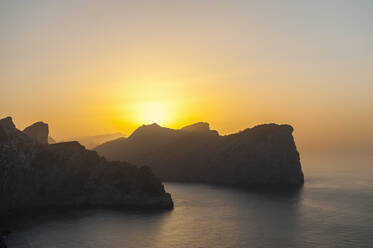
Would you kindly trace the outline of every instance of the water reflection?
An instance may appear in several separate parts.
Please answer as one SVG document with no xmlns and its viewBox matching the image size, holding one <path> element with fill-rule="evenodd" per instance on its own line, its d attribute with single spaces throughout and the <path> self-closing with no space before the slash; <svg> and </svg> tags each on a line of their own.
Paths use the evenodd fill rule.
<svg viewBox="0 0 373 248">
<path fill-rule="evenodd" d="M 269 242 L 280 244 L 290 244 L 294 239 L 294 235 L 299 223 L 297 214 L 302 193 L 302 189 L 291 192 L 285 192 L 280 190 L 274 191 L 250 191 L 233 188 L 215 186 L 188 184 L 174 184 L 167 184 L 167 189 L 173 193 L 175 199 L 175 209 L 172 214 L 172 221 L 167 221 L 161 227 L 163 236 L 159 237 L 156 247 L 176 247 L 181 240 L 184 247 L 190 247 L 191 243 L 199 247 L 246 247 L 256 244 L 265 244 Z M 286 230 L 286 232 L 279 233 L 275 230 Z M 267 234 L 273 234 L 269 240 Z"/>
<path fill-rule="evenodd" d="M 94 209 L 90 210 L 71 210 L 65 213 L 53 211 L 44 214 L 30 215 L 25 215 L 13 221 L 13 233 L 9 238 L 8 242 L 11 247 L 72 247 L 150 247 L 158 233 L 165 219 L 171 211 L 144 212 L 140 211 L 125 211 L 117 209 Z"/>
<path fill-rule="evenodd" d="M 333 164 L 321 164 L 322 170 L 313 170 L 307 169 L 305 186 L 297 191 L 285 192 L 281 190 L 271 191 L 250 191 L 234 188 L 196 184 L 167 183 L 166 188 L 173 196 L 175 207 L 174 211 L 158 212 L 148 212 L 109 210 L 94 210 L 71 212 L 56 215 L 44 213 L 40 216 L 33 216 L 18 222 L 16 230 L 8 239 L 9 247 L 66 248 L 84 247 L 88 248 L 105 247 L 154 247 L 158 248 L 179 247 L 305 247 L 372 247 L 373 241 L 372 231 L 373 227 L 373 185 L 368 173 L 346 173 L 342 170 L 338 173 L 325 173 L 325 167 L 331 168 Z"/>
</svg>

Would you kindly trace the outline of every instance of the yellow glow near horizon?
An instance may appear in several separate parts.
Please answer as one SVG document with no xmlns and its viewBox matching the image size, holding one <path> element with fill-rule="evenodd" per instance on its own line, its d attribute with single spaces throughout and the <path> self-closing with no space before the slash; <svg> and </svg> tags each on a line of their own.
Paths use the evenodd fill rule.
<svg viewBox="0 0 373 248">
<path fill-rule="evenodd" d="M 134 110 L 138 112 L 138 121 L 141 123 L 147 124 L 156 123 L 162 125 L 168 124 L 170 120 L 170 110 L 166 103 L 158 102 L 147 102 L 138 105 L 136 110 Z"/>
</svg>

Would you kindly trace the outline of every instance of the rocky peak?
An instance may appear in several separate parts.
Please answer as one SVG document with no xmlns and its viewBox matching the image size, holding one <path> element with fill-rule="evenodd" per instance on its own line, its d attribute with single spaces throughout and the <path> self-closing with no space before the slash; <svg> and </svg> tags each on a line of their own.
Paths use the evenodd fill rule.
<svg viewBox="0 0 373 248">
<path fill-rule="evenodd" d="M 152 135 L 156 135 L 160 133 L 162 133 L 170 129 L 159 126 L 157 123 L 152 123 L 154 124 L 144 125 L 143 125 L 138 128 L 133 132 L 129 138 L 131 139 L 145 136 Z"/>
<path fill-rule="evenodd" d="M 0 124 L 1 128 L 7 129 L 11 129 L 15 128 L 15 126 L 13 122 L 11 117 L 5 117 L 7 118 L 0 119 Z"/>
<path fill-rule="evenodd" d="M 204 122 L 197 122 L 199 123 L 192 124 L 184 127 L 180 129 L 181 131 L 193 133 L 213 135 L 217 136 L 219 135 L 217 131 L 215 130 L 211 130 L 209 124 L 210 123 Z"/>
<path fill-rule="evenodd" d="M 183 131 L 192 132 L 206 132 L 210 131 L 209 123 L 203 122 L 200 122 L 186 126 L 180 129 Z"/>
<path fill-rule="evenodd" d="M 0 142 L 3 142 L 8 141 L 13 137 L 15 132 L 16 132 L 16 128 L 13 122 L 11 117 L 5 117 L 7 118 L 0 119 Z"/>
<path fill-rule="evenodd" d="M 49 131 L 48 124 L 47 124 L 43 122 L 37 122 L 24 129 L 23 132 L 30 137 L 34 138 L 34 139 L 40 143 L 44 144 L 48 144 L 48 137 Z"/>
</svg>

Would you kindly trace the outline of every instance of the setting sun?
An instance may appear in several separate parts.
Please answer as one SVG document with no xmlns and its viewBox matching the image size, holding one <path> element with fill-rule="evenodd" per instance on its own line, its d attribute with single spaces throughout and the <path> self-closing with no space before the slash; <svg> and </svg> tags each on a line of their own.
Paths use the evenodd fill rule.
<svg viewBox="0 0 373 248">
<path fill-rule="evenodd" d="M 169 107 L 164 103 L 160 102 L 146 102 L 148 103 L 139 104 L 137 109 L 138 113 L 138 120 L 140 123 L 147 124 L 155 123 L 164 125 L 168 123 L 170 119 Z"/>
</svg>

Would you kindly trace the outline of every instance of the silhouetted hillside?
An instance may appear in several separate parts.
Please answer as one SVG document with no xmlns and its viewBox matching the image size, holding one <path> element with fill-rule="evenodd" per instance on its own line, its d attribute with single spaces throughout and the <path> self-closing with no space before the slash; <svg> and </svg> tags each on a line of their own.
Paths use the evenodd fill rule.
<svg viewBox="0 0 373 248">
<path fill-rule="evenodd" d="M 14 126 L 12 119 L 8 117 L 0 121 L 0 214 L 13 209 L 22 209 L 34 207 L 65 206 L 113 206 L 157 208 L 172 208 L 173 204 L 170 195 L 166 193 L 162 184 L 149 167 L 143 167 L 139 168 L 134 165 L 124 162 L 109 162 L 102 158 L 94 151 L 87 150 L 77 142 L 70 142 L 47 144 L 48 134 L 48 125 L 37 123 L 21 132 Z"/>
<path fill-rule="evenodd" d="M 293 128 L 288 125 L 266 124 L 247 129 L 238 133 L 226 136 L 221 136 L 215 131 L 210 129 L 208 123 L 198 123 L 176 130 L 162 127 L 156 124 L 140 126 L 128 139 L 118 139 L 98 146 L 95 150 L 100 154 L 111 160 L 120 160 L 129 161 L 133 163 L 152 167 L 155 173 L 163 180 L 197 182 L 217 183 L 248 186 L 253 185 L 273 185 L 296 186 L 303 184 L 304 178 L 301 168 L 300 159 L 292 136 Z"/>
<path fill-rule="evenodd" d="M 41 122 L 37 122 L 26 128 L 23 131 L 25 134 L 34 139 L 40 143 L 44 144 L 48 144 L 49 138 L 48 133 L 49 135 L 49 129 L 48 124 Z"/>
</svg>

